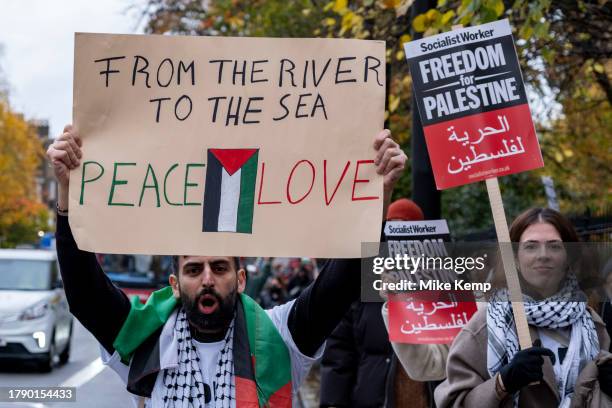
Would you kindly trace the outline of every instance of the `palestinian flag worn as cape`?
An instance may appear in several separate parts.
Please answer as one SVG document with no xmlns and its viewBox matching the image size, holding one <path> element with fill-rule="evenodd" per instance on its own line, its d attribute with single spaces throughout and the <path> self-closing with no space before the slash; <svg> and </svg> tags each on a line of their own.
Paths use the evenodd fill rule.
<svg viewBox="0 0 612 408">
<path fill-rule="evenodd" d="M 255 188 L 258 160 L 258 149 L 208 149 L 208 153 L 203 210 L 203 232 L 229 232 L 252 233 Z"/>
<path fill-rule="evenodd" d="M 245 294 L 240 294 L 236 312 L 236 318 L 234 326 L 233 349 L 236 396 L 236 408 L 292 408 L 292 390 L 291 363 L 288 348 L 266 312 L 255 301 Z M 130 312 L 113 345 L 124 363 L 130 364 L 130 373 L 128 379 L 128 391 L 147 397 L 151 395 L 153 381 L 149 383 L 151 388 L 143 393 L 141 385 L 130 384 L 131 379 L 141 380 L 144 376 L 132 375 L 133 367 L 145 367 L 146 376 L 160 372 L 160 361 L 159 338 L 152 339 L 154 333 L 158 335 L 161 329 L 178 305 L 178 301 L 174 297 L 170 286 L 152 293 L 144 306 L 137 297 L 132 298 Z M 138 349 L 152 343 L 156 344 L 141 354 Z M 145 362 L 134 362 L 140 355 L 145 355 Z"/>
</svg>

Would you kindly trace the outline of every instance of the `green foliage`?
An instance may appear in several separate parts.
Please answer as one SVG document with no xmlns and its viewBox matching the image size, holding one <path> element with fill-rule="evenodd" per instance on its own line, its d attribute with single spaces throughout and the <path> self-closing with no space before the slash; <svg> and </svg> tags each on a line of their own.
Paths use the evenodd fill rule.
<svg viewBox="0 0 612 408">
<path fill-rule="evenodd" d="M 386 119 L 388 126 L 406 151 L 410 150 L 411 117 L 413 113 L 411 83 L 402 44 L 410 40 L 415 32 L 427 36 L 450 30 L 455 25 L 472 26 L 508 17 L 513 28 L 517 50 L 525 82 L 538 94 L 553 93 L 564 112 L 547 111 L 537 126 L 546 166 L 542 170 L 501 178 L 500 182 L 509 219 L 525 208 L 535 205 L 545 205 L 544 191 L 539 176 L 544 174 L 553 176 L 561 201 L 562 210 L 580 212 L 586 209 L 598 209 L 610 200 L 610 149 L 612 88 L 610 82 L 612 47 L 612 2 L 600 0 L 437 0 L 436 7 L 412 19 L 409 12 L 414 0 L 256 0 L 247 2 L 235 0 L 148 0 L 148 8 L 143 12 L 148 32 L 210 35 L 361 38 L 386 41 L 388 70 Z M 448 190 L 442 194 L 443 214 L 458 232 L 489 226 L 491 221 L 484 183 L 476 184 Z M 410 196 L 410 179 L 407 174 L 396 189 L 395 196 Z"/>
<path fill-rule="evenodd" d="M 211 0 L 207 2 L 191 0 L 149 0 L 148 5 L 142 14 L 147 24 L 145 30 L 150 33 L 166 33 L 233 36 L 304 37 L 310 37 L 321 22 L 324 12 L 308 0 L 259 0 L 247 1 L 225 0 Z"/>
<path fill-rule="evenodd" d="M 600 88 L 593 84 L 589 88 L 581 87 L 574 94 L 563 99 L 564 116 L 552 122 L 550 128 L 543 128 L 540 133 L 547 173 L 552 175 L 558 187 L 562 209 L 571 212 L 582 212 L 587 210 L 596 215 L 604 215 L 612 199 L 612 167 L 610 158 L 612 157 L 612 108 Z"/>
<path fill-rule="evenodd" d="M 18 244 L 35 242 L 38 231 L 42 229 L 46 229 L 48 212 L 46 208 L 36 197 L 35 180 L 37 170 L 43 153 L 41 144 L 31 126 L 23 120 L 22 116 L 12 111 L 6 102 L 0 99 L 0 247 L 13 247 Z"/>
<path fill-rule="evenodd" d="M 13 248 L 22 244 L 33 244 L 37 242 L 39 231 L 48 229 L 49 212 L 45 206 L 35 201 L 17 201 L 21 208 L 13 209 L 12 212 L 16 218 L 11 224 L 0 226 L 0 248 Z"/>
</svg>

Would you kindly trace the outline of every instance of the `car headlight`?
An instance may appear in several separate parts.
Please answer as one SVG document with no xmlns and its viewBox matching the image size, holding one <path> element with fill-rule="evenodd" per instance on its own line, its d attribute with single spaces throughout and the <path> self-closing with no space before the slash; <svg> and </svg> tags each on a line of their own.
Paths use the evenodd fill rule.
<svg viewBox="0 0 612 408">
<path fill-rule="evenodd" d="M 47 313 L 49 306 L 48 302 L 43 302 L 30 307 L 23 311 L 18 320 L 32 320 L 37 319 L 43 317 Z"/>
</svg>

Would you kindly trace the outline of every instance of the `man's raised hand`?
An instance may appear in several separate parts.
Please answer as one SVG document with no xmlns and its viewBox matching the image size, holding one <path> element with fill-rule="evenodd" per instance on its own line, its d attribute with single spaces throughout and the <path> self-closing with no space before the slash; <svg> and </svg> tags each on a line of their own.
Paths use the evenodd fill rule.
<svg viewBox="0 0 612 408">
<path fill-rule="evenodd" d="M 82 144 L 81 140 L 71 125 L 66 125 L 63 132 L 49 147 L 47 151 L 47 155 L 54 169 L 55 175 L 61 187 L 68 188 L 70 170 L 77 168 L 80 164 L 80 160 L 82 156 L 81 148 Z"/>
<path fill-rule="evenodd" d="M 384 176 L 384 187 L 385 201 L 389 201 L 394 187 L 405 169 L 407 160 L 407 156 L 396 142 L 392 139 L 391 132 L 387 128 L 378 134 L 375 138 L 373 146 L 376 151 L 375 164 L 377 167 L 377 173 Z"/>
</svg>

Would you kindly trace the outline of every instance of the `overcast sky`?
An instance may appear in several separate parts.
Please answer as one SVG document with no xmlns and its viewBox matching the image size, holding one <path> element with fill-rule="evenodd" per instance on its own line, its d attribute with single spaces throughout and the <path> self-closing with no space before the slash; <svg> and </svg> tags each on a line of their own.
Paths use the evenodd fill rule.
<svg viewBox="0 0 612 408">
<path fill-rule="evenodd" d="M 0 44 L 2 51 L 0 58 L 0 65 L 5 80 L 9 86 L 9 99 L 13 110 L 24 113 L 27 119 L 47 119 L 50 123 L 52 136 L 56 136 L 63 128 L 64 124 L 71 122 L 74 32 L 127 33 L 139 33 L 137 12 L 129 9 L 130 5 L 142 4 L 142 0 L 0 0 Z"/>
<path fill-rule="evenodd" d="M 57 136 L 65 124 L 71 121 L 74 32 L 124 33 L 141 33 L 142 29 L 138 25 L 138 13 L 134 6 L 142 5 L 146 0 L 0 0 L 0 71 L 9 86 L 10 102 L 13 110 L 24 113 L 27 119 L 47 119 L 50 123 L 52 136 Z M 550 92 L 545 98 L 530 102 L 534 114 L 547 111 L 555 116 L 559 114 L 560 108 L 553 101 L 553 96 Z"/>
</svg>

